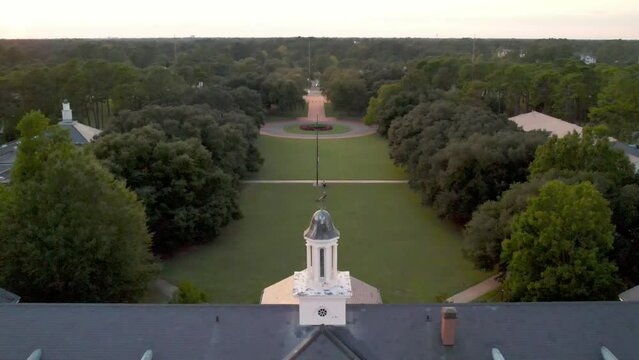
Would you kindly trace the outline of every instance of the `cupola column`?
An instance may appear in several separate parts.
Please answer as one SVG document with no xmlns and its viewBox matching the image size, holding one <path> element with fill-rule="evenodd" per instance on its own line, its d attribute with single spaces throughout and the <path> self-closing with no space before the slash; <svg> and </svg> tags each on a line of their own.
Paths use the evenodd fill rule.
<svg viewBox="0 0 639 360">
<path fill-rule="evenodd" d="M 328 247 L 324 247 L 324 266 L 323 264 L 325 271 L 325 279 L 333 279 L 332 264 L 332 246 L 326 246 Z"/>
<path fill-rule="evenodd" d="M 319 247 L 314 246 L 312 247 L 313 251 L 313 270 L 312 272 L 314 281 L 319 282 L 320 278 L 320 268 L 319 270 L 320 260 Z"/>
<path fill-rule="evenodd" d="M 337 250 L 338 244 L 336 244 L 332 246 L 332 254 L 333 252 L 332 259 L 332 270 L 334 275 L 336 275 L 338 271 L 337 268 Z"/>
</svg>

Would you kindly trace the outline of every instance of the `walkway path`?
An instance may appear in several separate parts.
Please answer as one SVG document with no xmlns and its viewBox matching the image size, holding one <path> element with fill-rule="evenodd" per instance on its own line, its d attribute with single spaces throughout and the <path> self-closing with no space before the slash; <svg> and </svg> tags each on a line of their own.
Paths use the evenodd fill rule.
<svg viewBox="0 0 639 360">
<path fill-rule="evenodd" d="M 320 182 L 324 182 L 328 184 L 404 184 L 408 183 L 408 180 L 320 180 Z M 241 183 L 252 184 L 311 184 L 315 183 L 315 180 L 246 180 Z"/>
<path fill-rule="evenodd" d="M 306 97 L 304 96 L 305 101 L 308 103 L 308 113 L 307 117 L 301 117 L 296 120 L 315 121 L 328 121 L 337 120 L 334 118 L 327 118 L 325 114 L 325 104 L 327 100 L 321 93 L 319 90 L 311 89 Z"/>
<path fill-rule="evenodd" d="M 365 126 L 362 122 L 354 121 L 345 121 L 326 117 L 324 107 L 326 100 L 318 90 L 311 90 L 308 95 L 304 97 L 308 105 L 308 116 L 292 120 L 287 120 L 270 122 L 264 125 L 260 130 L 260 134 L 275 137 L 295 139 L 316 139 L 316 135 L 313 131 L 306 134 L 296 134 L 287 132 L 284 128 L 294 125 L 302 125 L 319 120 L 320 123 L 327 123 L 345 126 L 351 130 L 345 133 L 337 134 L 323 134 L 319 132 L 320 139 L 346 139 L 350 138 L 370 135 L 376 132 L 376 126 Z"/>
<path fill-rule="evenodd" d="M 498 275 L 495 275 L 459 293 L 448 298 L 445 302 L 458 303 L 468 303 L 498 288 L 501 284 L 497 279 Z"/>
</svg>

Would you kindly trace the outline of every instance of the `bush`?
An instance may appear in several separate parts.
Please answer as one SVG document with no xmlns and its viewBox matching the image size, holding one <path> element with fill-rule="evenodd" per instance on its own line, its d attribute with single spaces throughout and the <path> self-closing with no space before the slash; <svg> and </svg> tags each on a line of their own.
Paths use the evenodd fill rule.
<svg viewBox="0 0 639 360">
<path fill-rule="evenodd" d="M 207 303 L 209 299 L 208 295 L 188 281 L 182 281 L 178 287 L 178 292 L 174 296 L 170 303 L 175 304 L 190 304 Z"/>
</svg>

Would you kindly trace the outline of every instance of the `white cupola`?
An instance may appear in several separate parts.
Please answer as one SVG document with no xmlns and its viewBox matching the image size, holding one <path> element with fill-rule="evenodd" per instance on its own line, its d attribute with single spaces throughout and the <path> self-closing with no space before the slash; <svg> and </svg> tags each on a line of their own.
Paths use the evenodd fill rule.
<svg viewBox="0 0 639 360">
<path fill-rule="evenodd" d="M 333 224 L 331 214 L 322 208 L 313 214 L 310 225 L 303 233 L 306 244 L 307 266 L 305 270 L 294 273 L 293 295 L 299 299 L 300 325 L 346 325 L 345 309 L 347 300 L 352 297 L 350 274 L 346 271 L 338 272 L 337 261 L 337 250 L 340 233 Z"/>
<path fill-rule="evenodd" d="M 67 124 L 72 124 L 73 122 L 72 111 L 69 104 L 68 100 L 65 99 L 62 104 L 62 123 Z"/>
</svg>

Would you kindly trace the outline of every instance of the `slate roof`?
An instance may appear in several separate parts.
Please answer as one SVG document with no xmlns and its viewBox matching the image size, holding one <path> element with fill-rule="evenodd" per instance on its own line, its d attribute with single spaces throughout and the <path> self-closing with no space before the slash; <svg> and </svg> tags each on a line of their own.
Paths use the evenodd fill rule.
<svg viewBox="0 0 639 360">
<path fill-rule="evenodd" d="M 9 182 L 10 178 L 10 171 L 16 158 L 18 141 L 14 141 L 4 144 L 0 145 L 0 183 Z"/>
<path fill-rule="evenodd" d="M 581 133 L 583 129 L 579 126 L 551 116 L 534 111 L 528 113 L 522 114 L 509 118 L 509 120 L 513 121 L 525 131 L 540 130 L 548 131 L 548 132 L 561 138 L 562 137 L 574 131 Z"/>
<path fill-rule="evenodd" d="M 581 133 L 583 129 L 579 126 L 545 114 L 534 111 L 522 114 L 509 118 L 509 120 L 513 121 L 525 131 L 541 130 L 550 132 L 553 135 L 560 137 L 560 138 L 574 131 Z M 639 149 L 619 141 L 611 137 L 609 138 L 612 143 L 613 148 L 618 149 L 623 151 L 634 166 L 635 170 L 639 172 Z"/>
<path fill-rule="evenodd" d="M 76 121 L 68 122 L 62 121 L 58 123 L 59 126 L 69 130 L 71 135 L 72 142 L 77 145 L 81 145 L 86 144 L 90 142 L 101 132 L 100 130 L 83 124 Z"/>
<path fill-rule="evenodd" d="M 0 303 L 17 303 L 20 301 L 21 297 L 13 293 L 2 288 L 0 288 Z"/>
<path fill-rule="evenodd" d="M 622 292 L 618 296 L 621 301 L 639 301 L 639 285 Z"/>
<path fill-rule="evenodd" d="M 70 122 L 59 122 L 58 125 L 70 131 L 72 142 L 77 145 L 83 145 L 92 141 L 101 131 L 101 130 L 85 125 L 76 121 Z M 15 141 L 0 145 L 0 183 L 8 183 L 10 180 L 10 172 L 15 160 L 17 152 L 17 147 L 20 141 Z"/>
<path fill-rule="evenodd" d="M 442 347 L 440 339 L 440 320 L 441 304 L 403 305 L 347 305 L 347 325 L 343 327 L 326 327 L 324 334 L 319 326 L 298 326 L 298 307 L 293 305 L 158 305 L 60 304 L 0 304 L 0 336 L 0 359 L 26 359 L 37 347 L 43 350 L 43 359 L 52 360 L 113 360 L 139 359 L 147 349 L 152 349 L 155 360 L 181 359 L 317 359 L 319 355 L 339 357 L 351 353 L 362 359 L 435 359 L 440 360 L 491 359 L 491 348 L 498 348 L 506 359 L 527 360 L 601 360 L 600 347 L 605 345 L 621 360 L 636 359 L 639 352 L 639 302 L 584 302 L 580 303 L 537 303 L 455 304 L 458 314 L 456 344 L 451 347 Z"/>
</svg>

